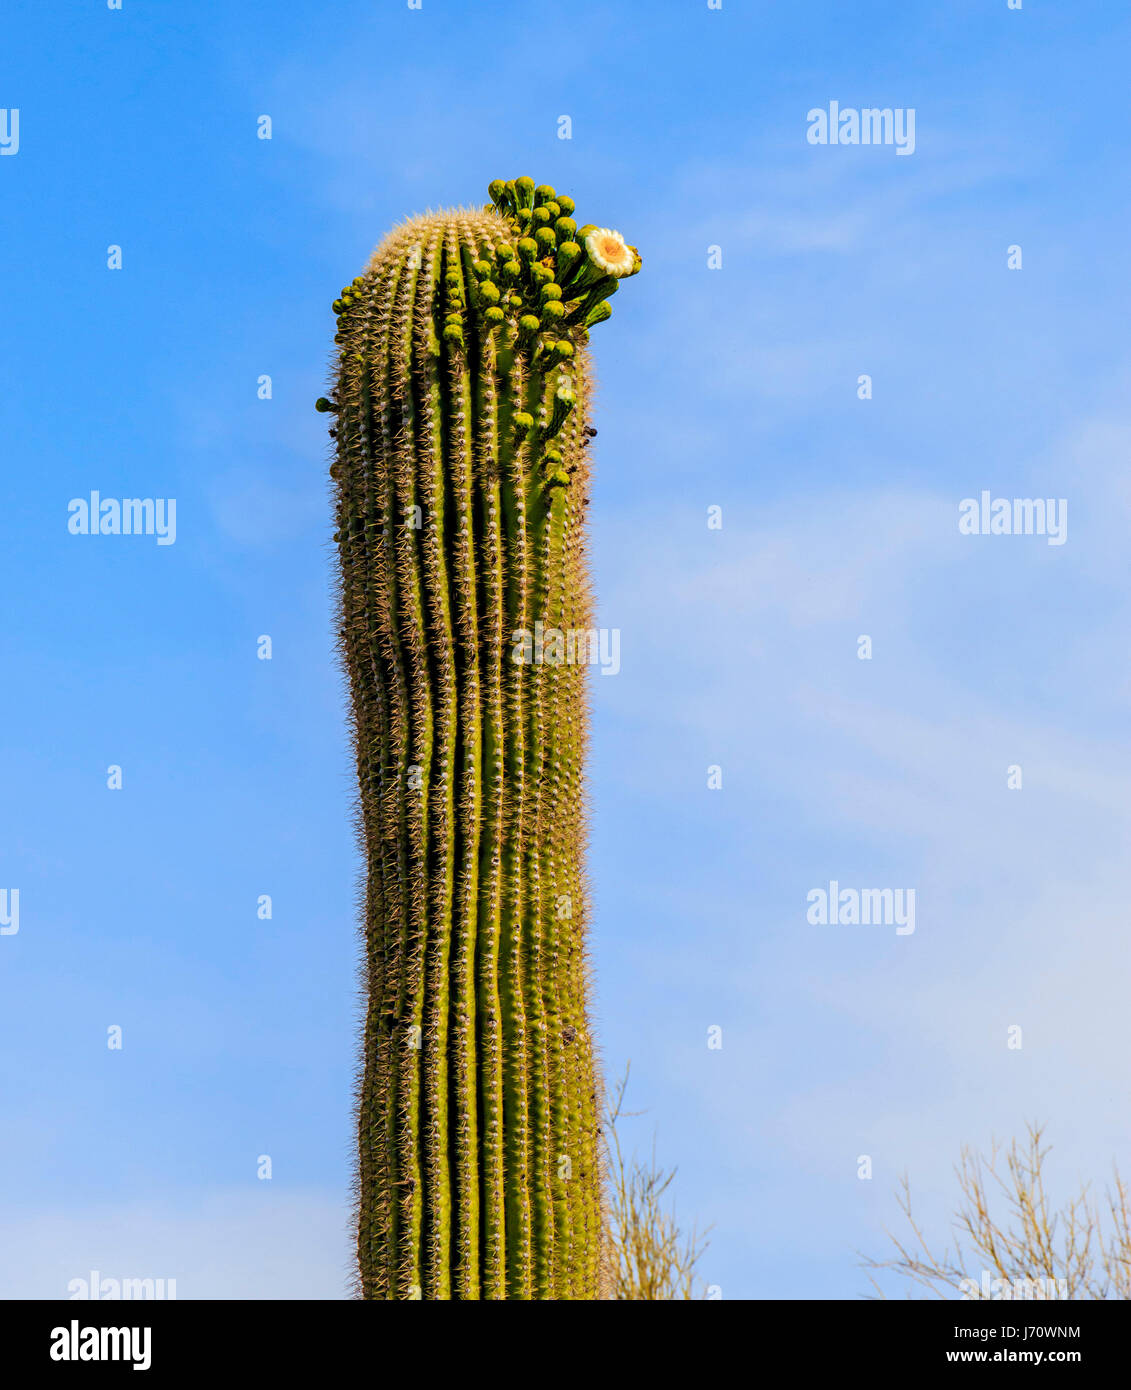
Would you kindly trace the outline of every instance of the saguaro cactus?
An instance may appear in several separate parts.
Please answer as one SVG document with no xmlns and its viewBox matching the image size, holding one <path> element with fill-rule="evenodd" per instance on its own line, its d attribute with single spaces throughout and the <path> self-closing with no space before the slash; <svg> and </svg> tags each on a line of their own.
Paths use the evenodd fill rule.
<svg viewBox="0 0 1131 1390">
<path fill-rule="evenodd" d="M 393 230 L 339 300 L 335 386 L 318 408 L 334 412 L 336 508 L 341 595 L 341 643 L 350 682 L 367 876 L 364 903 L 366 1009 L 358 1103 L 357 1246 L 361 1296 L 368 1298 L 592 1298 L 598 1296 L 601 1218 L 596 1062 L 586 1009 L 583 757 L 586 735 L 586 673 L 568 636 L 591 628 L 586 558 L 588 329 L 609 315 L 609 297 L 641 261 L 616 231 L 576 225 L 573 201 L 521 177 L 489 186 L 494 206 L 423 215 Z"/>
</svg>

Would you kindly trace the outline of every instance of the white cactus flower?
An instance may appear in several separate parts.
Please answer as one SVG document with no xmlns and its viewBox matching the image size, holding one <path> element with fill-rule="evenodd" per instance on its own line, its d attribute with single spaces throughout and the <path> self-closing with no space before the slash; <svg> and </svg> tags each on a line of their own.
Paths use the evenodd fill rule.
<svg viewBox="0 0 1131 1390">
<path fill-rule="evenodd" d="M 612 229 L 600 228 L 590 233 L 585 239 L 585 247 L 591 261 L 600 269 L 606 273 L 617 277 L 623 277 L 633 273 L 636 265 L 634 254 L 620 233 Z"/>
</svg>

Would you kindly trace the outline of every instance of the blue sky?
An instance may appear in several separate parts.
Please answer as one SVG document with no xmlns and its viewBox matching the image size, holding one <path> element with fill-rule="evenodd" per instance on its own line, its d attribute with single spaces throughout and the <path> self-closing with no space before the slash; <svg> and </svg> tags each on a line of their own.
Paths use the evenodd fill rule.
<svg viewBox="0 0 1131 1390">
<path fill-rule="evenodd" d="M 157 6 L 9 0 L 0 65 L 0 108 L 20 110 L 19 153 L 0 157 L 4 649 L 0 888 L 20 891 L 20 933 L 0 938 L 0 1296 L 61 1295 L 75 1276 L 176 1277 L 180 1297 L 343 1297 L 349 1277 L 350 1104 L 356 1018 L 352 775 L 334 654 L 325 420 L 311 406 L 326 384 L 334 296 L 391 224 L 421 209 L 483 201 L 488 180 L 526 172 L 573 195 L 581 218 L 621 229 L 646 259 L 598 333 L 593 551 L 600 622 L 622 630 L 622 673 L 595 679 L 591 775 L 599 1030 L 608 1073 L 632 1059 L 636 1138 L 677 1166 L 680 1213 L 714 1229 L 703 1273 L 728 1297 L 853 1298 L 868 1290 L 856 1252 L 881 1253 L 904 1169 L 944 1237 L 958 1149 L 1045 1119 L 1064 1184 L 1130 1164 L 1127 924 L 1130 451 L 1125 12 L 1117 3 L 778 4 L 577 0 L 561 14 L 520 3 L 362 3 Z M 177 542 L 68 535 L 68 500 L 100 494 L 177 498 Z M 1068 540 L 958 534 L 958 502 L 985 489 L 995 496 L 1067 498 Z M 809 924 L 806 894 L 834 879 L 847 886 L 916 889 L 917 930 Z M 806 115 L 830 103 L 916 109 L 916 149 L 810 145 Z"/>
</svg>

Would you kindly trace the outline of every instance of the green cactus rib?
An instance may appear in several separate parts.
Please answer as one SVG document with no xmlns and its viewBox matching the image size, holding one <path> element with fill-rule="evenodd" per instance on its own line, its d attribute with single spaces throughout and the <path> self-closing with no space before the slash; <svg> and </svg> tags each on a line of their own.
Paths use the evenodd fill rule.
<svg viewBox="0 0 1131 1390">
<path fill-rule="evenodd" d="M 365 861 L 362 1054 L 357 1099 L 357 1254 L 360 1296 L 371 1299 L 591 1299 L 600 1295 L 602 1206 L 598 1149 L 598 1066 L 589 1021 L 583 764 L 587 735 L 586 671 L 531 649 L 533 630 L 590 631 L 592 603 L 585 548 L 590 328 L 607 317 L 619 281 L 640 269 L 640 254 L 610 229 L 576 225 L 573 200 L 522 178 L 491 184 L 492 206 L 419 216 L 394 230 L 336 302 L 338 352 L 332 394 L 317 407 L 332 414 L 342 653 L 348 675 L 359 790 L 359 832 Z"/>
</svg>

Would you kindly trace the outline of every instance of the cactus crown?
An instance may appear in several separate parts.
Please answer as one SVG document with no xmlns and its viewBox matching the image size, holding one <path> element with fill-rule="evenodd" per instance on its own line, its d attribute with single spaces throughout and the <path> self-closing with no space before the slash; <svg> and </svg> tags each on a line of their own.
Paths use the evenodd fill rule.
<svg viewBox="0 0 1131 1390">
<path fill-rule="evenodd" d="M 515 180 L 492 180 L 488 190 L 494 206 L 510 230 L 511 240 L 484 235 L 470 270 L 474 278 L 470 294 L 465 295 L 461 274 L 451 273 L 447 286 L 446 314 L 440 336 L 455 350 L 465 344 L 465 318 L 469 309 L 489 332 L 511 327 L 517 346 L 529 349 L 539 369 L 567 361 L 588 338 L 588 329 L 611 316 L 608 300 L 618 289 L 620 280 L 638 272 L 643 261 L 638 250 L 614 230 L 589 224 L 577 227 L 574 200 L 523 175 Z M 345 320 L 351 307 L 365 296 L 366 280 L 361 276 L 342 290 L 332 307 L 339 320 L 339 342 L 344 341 Z M 319 409 L 334 409 L 330 402 L 320 397 Z"/>
</svg>

